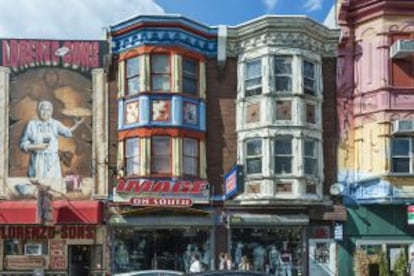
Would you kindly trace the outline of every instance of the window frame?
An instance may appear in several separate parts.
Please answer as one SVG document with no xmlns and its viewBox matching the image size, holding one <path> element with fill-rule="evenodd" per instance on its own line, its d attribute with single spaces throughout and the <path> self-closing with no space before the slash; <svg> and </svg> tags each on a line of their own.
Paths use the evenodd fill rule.
<svg viewBox="0 0 414 276">
<path fill-rule="evenodd" d="M 187 137 L 183 137 L 182 157 L 182 161 L 183 167 L 182 172 L 183 176 L 195 177 L 199 176 L 199 169 L 200 151 L 199 140 L 195 138 Z M 190 141 L 195 142 L 196 150 L 196 155 L 187 155 L 185 151 L 186 148 L 188 148 L 186 145 L 186 141 Z M 196 164 L 194 173 L 188 172 L 186 171 L 185 167 L 186 159 L 190 159 L 192 161 Z"/>
<path fill-rule="evenodd" d="M 274 164 L 273 166 L 274 174 L 279 175 L 289 175 L 293 173 L 294 158 L 293 149 L 293 136 L 289 136 L 288 135 L 284 136 L 278 136 L 273 139 L 273 160 Z M 290 154 L 278 153 L 277 154 L 276 145 L 277 141 L 282 141 L 282 140 L 286 141 L 288 139 L 290 143 Z M 277 163 L 278 165 L 277 159 L 280 158 L 284 158 L 282 159 L 290 158 L 290 171 L 288 172 L 279 171 L 276 169 Z"/>
<path fill-rule="evenodd" d="M 318 80 L 317 66 L 317 62 L 304 58 L 302 60 L 302 73 L 303 89 L 303 93 L 306 95 L 312 96 L 316 96 L 318 95 L 317 78 Z M 305 73 L 305 63 L 308 63 L 312 65 L 313 67 L 313 76 L 306 76 Z M 306 80 L 309 80 L 313 82 L 313 86 L 312 89 L 306 86 Z"/>
<path fill-rule="evenodd" d="M 130 57 L 126 59 L 124 63 L 125 77 L 125 94 L 128 96 L 138 94 L 141 92 L 141 86 L 140 84 L 142 75 L 141 74 L 141 61 L 142 55 L 138 55 L 136 56 Z M 131 61 L 136 59 L 137 60 L 138 70 L 136 74 L 129 75 L 128 64 Z M 138 80 L 138 89 L 132 93 L 130 91 L 129 79 L 130 80 L 135 78 L 139 79 Z"/>
<path fill-rule="evenodd" d="M 131 138 L 126 138 L 124 142 L 124 164 L 125 176 L 128 177 L 132 176 L 136 176 L 140 174 L 140 168 L 141 164 L 140 159 L 140 137 L 129 137 Z M 137 167 L 137 171 L 133 171 L 133 173 L 129 173 L 128 166 L 129 168 L 128 163 L 129 159 L 133 159 L 135 158 L 138 164 Z M 136 143 L 133 143 L 136 145 L 137 149 L 136 148 L 136 153 L 129 155 L 128 152 L 128 141 L 132 141 L 136 139 Z"/>
<path fill-rule="evenodd" d="M 155 53 L 150 55 L 150 87 L 151 91 L 157 92 L 161 92 L 166 93 L 171 92 L 172 85 L 171 84 L 171 64 L 171 54 L 169 53 Z M 168 72 L 154 72 L 154 66 L 153 62 L 155 57 L 157 57 L 160 56 L 167 57 L 168 61 Z M 157 76 L 168 76 L 168 89 L 164 90 L 155 90 L 154 87 L 154 77 Z"/>
<path fill-rule="evenodd" d="M 309 176 L 318 177 L 319 175 L 319 166 L 320 168 L 318 154 L 319 156 L 319 142 L 317 139 L 313 138 L 305 138 L 303 141 L 303 172 L 304 174 Z M 313 144 L 313 155 L 307 155 L 306 144 L 310 142 L 314 143 Z M 312 173 L 307 172 L 307 168 L 306 164 L 308 159 L 310 162 L 310 164 L 314 164 L 315 167 L 313 167 L 314 172 Z"/>
<path fill-rule="evenodd" d="M 390 152 L 391 152 L 390 156 L 391 160 L 391 173 L 396 174 L 412 174 L 414 173 L 413 166 L 413 137 L 405 136 L 392 136 L 391 139 Z M 394 155 L 393 144 L 394 140 L 406 140 L 409 142 L 409 146 L 408 153 L 406 156 L 400 155 Z M 398 172 L 394 171 L 394 159 L 408 159 L 408 163 L 409 169 L 408 171 L 400 171 Z"/>
<path fill-rule="evenodd" d="M 181 64 L 182 70 L 182 81 L 181 79 L 182 85 L 182 93 L 186 95 L 193 96 L 195 97 L 199 95 L 199 78 L 200 80 L 199 73 L 199 60 L 185 56 L 182 56 L 182 66 Z M 184 69 L 184 65 L 185 61 L 195 62 L 195 70 L 193 75 L 191 74 L 186 74 L 186 72 Z M 192 93 L 185 91 L 185 86 L 184 84 L 186 80 L 190 79 L 188 80 L 194 81 L 195 90 L 194 93 Z"/>
<path fill-rule="evenodd" d="M 317 109 L 318 111 L 318 105 L 315 103 L 306 101 L 305 104 L 305 109 L 304 107 L 305 113 L 305 120 L 304 120 L 306 124 L 315 125 L 319 124 L 318 123 L 318 118 L 317 113 L 318 115 Z M 312 106 L 313 107 L 314 117 L 314 121 L 312 122 L 308 121 L 308 106 Z"/>
<path fill-rule="evenodd" d="M 155 136 L 151 136 L 151 170 L 150 168 L 151 175 L 171 175 L 172 173 L 172 138 L 171 136 L 163 135 L 153 135 Z M 161 154 L 157 154 L 154 149 L 160 150 L 160 147 L 155 146 L 154 143 L 154 139 L 156 139 L 157 138 L 168 138 L 169 140 L 169 151 L 166 155 L 163 151 Z M 167 171 L 158 171 L 154 170 L 155 165 L 154 165 L 156 161 L 157 161 L 156 156 L 162 156 L 160 157 L 167 156 L 168 158 L 169 166 L 169 170 Z"/>
<path fill-rule="evenodd" d="M 254 59 L 250 59 L 245 61 L 244 76 L 244 96 L 247 97 L 252 97 L 260 95 L 262 95 L 263 91 L 263 76 L 262 63 L 262 59 L 260 58 L 256 58 Z M 248 66 L 258 62 L 260 70 L 259 75 L 255 76 L 249 78 L 248 73 Z M 253 80 L 259 80 L 259 84 L 257 84 L 249 86 L 248 82 Z M 257 90 L 261 91 L 260 92 L 260 93 L 255 92 L 252 94 L 249 93 L 249 91 L 255 91 Z"/>
<path fill-rule="evenodd" d="M 277 94 L 292 94 L 293 92 L 293 56 L 287 55 L 278 55 L 273 57 L 273 67 L 274 71 L 273 78 L 274 78 L 273 83 L 274 89 Z M 277 60 L 285 60 L 284 65 L 288 59 L 290 67 L 290 72 L 287 73 L 285 72 L 278 73 L 276 69 Z M 279 83 L 278 78 L 288 78 L 290 81 L 290 89 L 280 90 L 277 89 L 278 83 Z"/>
<path fill-rule="evenodd" d="M 245 151 L 245 155 L 246 175 L 255 175 L 262 174 L 263 170 L 263 141 L 262 137 L 255 137 L 253 138 L 249 138 L 244 141 Z M 248 147 L 249 142 L 256 142 L 254 141 L 259 141 L 260 143 L 260 153 L 252 155 L 250 155 L 249 156 Z M 257 172 L 253 172 L 249 173 L 249 170 L 248 161 L 253 159 L 260 159 L 260 170 Z"/>
</svg>

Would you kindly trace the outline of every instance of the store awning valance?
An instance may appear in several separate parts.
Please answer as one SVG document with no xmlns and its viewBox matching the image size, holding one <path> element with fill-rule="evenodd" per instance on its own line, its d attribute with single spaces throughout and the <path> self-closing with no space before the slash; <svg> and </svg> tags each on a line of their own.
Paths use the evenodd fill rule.
<svg viewBox="0 0 414 276">
<path fill-rule="evenodd" d="M 309 218 L 307 215 L 303 214 L 276 215 L 270 214 L 261 214 L 239 213 L 233 213 L 230 217 L 230 222 L 229 220 L 231 226 L 267 226 L 290 225 L 305 225 L 309 224 Z"/>
</svg>

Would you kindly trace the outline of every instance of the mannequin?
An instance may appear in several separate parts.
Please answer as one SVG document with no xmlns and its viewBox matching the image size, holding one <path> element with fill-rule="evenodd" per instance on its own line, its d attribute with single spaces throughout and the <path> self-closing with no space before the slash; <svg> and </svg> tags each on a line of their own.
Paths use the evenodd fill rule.
<svg viewBox="0 0 414 276">
<path fill-rule="evenodd" d="M 254 271 L 264 271 L 264 266 L 266 254 L 265 248 L 261 245 L 259 244 L 258 246 L 254 248 L 253 253 L 254 262 L 253 260 Z"/>
<path fill-rule="evenodd" d="M 288 247 L 288 241 L 285 241 L 281 244 L 283 244 L 283 247 L 281 251 L 280 257 L 281 269 L 282 273 L 281 275 L 287 276 L 291 276 L 292 274 L 292 256 L 291 252 Z"/>
<path fill-rule="evenodd" d="M 269 263 L 271 271 L 276 275 L 277 275 L 280 264 L 280 254 L 275 245 L 272 245 L 270 250 L 269 251 L 268 255 L 269 259 Z"/>
<path fill-rule="evenodd" d="M 243 246 L 242 242 L 238 242 L 237 245 L 236 250 L 235 248 L 235 253 L 234 257 L 235 265 L 238 266 L 241 262 L 243 254 Z"/>
<path fill-rule="evenodd" d="M 191 262 L 193 255 L 192 248 L 192 244 L 188 244 L 187 247 L 186 251 L 183 254 L 184 267 L 186 272 L 189 272 L 189 267 L 190 269 Z"/>
<path fill-rule="evenodd" d="M 118 266 L 119 268 L 123 270 L 128 268 L 129 262 L 129 254 L 123 242 L 118 245 L 118 247 L 115 254 L 115 262 Z"/>
</svg>

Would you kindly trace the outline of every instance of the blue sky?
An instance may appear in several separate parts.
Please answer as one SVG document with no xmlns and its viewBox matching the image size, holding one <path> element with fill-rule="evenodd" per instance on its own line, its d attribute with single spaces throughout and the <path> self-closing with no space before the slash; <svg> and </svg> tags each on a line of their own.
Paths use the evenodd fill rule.
<svg viewBox="0 0 414 276">
<path fill-rule="evenodd" d="M 322 23 L 335 0 L 0 0 L 0 38 L 83 39 L 105 39 L 105 31 L 109 26 L 131 17 L 143 14 L 160 14 L 169 13 L 180 14 L 198 22 L 214 26 L 221 24 L 234 26 L 267 14 L 290 15 L 306 15 Z"/>
<path fill-rule="evenodd" d="M 292 15 L 307 15 L 319 22 L 323 22 L 335 0 L 154 0 L 168 13 L 178 13 L 197 21 L 209 25 L 216 25 L 220 24 L 233 25 L 237 25 L 251 19 L 267 14 Z"/>
</svg>

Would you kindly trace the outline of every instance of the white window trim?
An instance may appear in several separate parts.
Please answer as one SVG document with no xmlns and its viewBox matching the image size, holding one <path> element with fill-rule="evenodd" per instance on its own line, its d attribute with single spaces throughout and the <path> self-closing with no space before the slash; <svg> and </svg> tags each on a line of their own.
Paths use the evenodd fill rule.
<svg viewBox="0 0 414 276">
<path fill-rule="evenodd" d="M 314 138 L 310 137 L 306 137 L 302 140 L 303 146 L 303 174 L 307 176 L 315 177 L 319 178 L 320 174 L 320 161 L 319 163 L 320 157 L 319 159 L 320 153 L 320 141 Z M 306 172 L 306 168 L 305 164 L 306 159 L 310 159 L 314 161 L 315 162 L 317 167 L 316 168 L 315 174 L 310 174 Z M 314 155 L 316 156 L 310 156 L 306 155 L 306 142 L 313 142 L 314 144 Z"/>
<path fill-rule="evenodd" d="M 402 136 L 392 136 L 390 142 L 390 162 L 391 160 L 390 173 L 393 174 L 399 175 L 410 174 L 414 174 L 413 161 L 413 156 L 414 158 L 413 151 L 413 142 L 414 137 Z M 407 156 L 394 156 L 392 150 L 392 143 L 394 139 L 403 140 L 408 140 L 409 142 L 409 152 Z M 393 166 L 393 159 L 395 158 L 408 158 L 409 160 L 409 171 L 407 172 L 395 172 Z"/>
<path fill-rule="evenodd" d="M 246 98 L 255 97 L 259 96 L 263 94 L 263 71 L 264 73 L 263 66 L 263 62 L 262 58 L 251 58 L 253 59 L 249 59 L 244 62 L 243 79 L 243 83 L 244 87 L 243 92 L 244 92 L 243 97 Z M 260 71 L 261 69 L 260 76 L 259 76 L 252 78 L 247 78 L 248 65 L 249 63 L 258 62 L 256 61 L 260 62 Z M 250 87 L 247 86 L 247 82 L 255 79 L 260 79 L 260 84 Z M 256 88 L 260 88 L 261 92 L 260 94 L 254 95 L 247 95 L 247 91 L 258 89 Z"/>
<path fill-rule="evenodd" d="M 302 56 L 301 60 L 301 64 L 302 86 L 302 93 L 309 96 L 316 97 L 320 94 L 319 87 L 319 82 L 321 75 L 319 71 L 319 64 L 317 61 L 310 59 L 305 56 Z M 313 79 L 310 78 L 305 76 L 305 72 L 304 68 L 305 66 L 305 62 L 307 62 L 313 64 L 313 71 L 314 75 Z M 314 93 L 313 95 L 306 93 L 305 92 L 305 79 L 309 79 L 314 81 L 313 89 Z"/>
<path fill-rule="evenodd" d="M 294 137 L 292 136 L 287 135 L 283 136 L 278 136 L 273 139 L 272 138 L 273 146 L 273 162 L 274 162 L 273 166 L 273 170 L 274 174 L 279 176 L 292 175 L 294 171 L 295 160 L 294 159 L 294 149 L 293 145 L 294 141 Z M 276 164 L 276 158 L 278 157 L 290 157 L 291 162 L 290 167 L 291 165 L 291 170 L 292 171 L 283 173 L 284 172 L 276 172 L 276 168 L 275 170 Z M 291 152 L 290 154 L 277 154 L 276 151 L 276 141 L 278 140 L 282 140 L 284 139 L 288 139 L 290 140 Z"/>
<path fill-rule="evenodd" d="M 282 95 L 286 95 L 294 93 L 294 89 L 295 85 L 294 84 L 295 80 L 293 76 L 294 76 L 294 59 L 293 55 L 286 54 L 284 55 L 274 55 L 273 58 L 273 81 L 272 85 L 274 86 L 274 90 L 276 94 Z M 290 60 L 291 73 L 290 74 L 284 73 L 276 73 L 275 69 L 276 65 L 276 59 L 279 59 Z M 276 89 L 277 77 L 289 77 L 290 79 L 291 90 L 278 90 Z"/>
<path fill-rule="evenodd" d="M 245 156 L 244 154 L 245 171 L 246 175 L 251 176 L 258 175 L 262 175 L 263 173 L 263 163 L 264 165 L 263 158 L 264 160 L 263 142 L 264 142 L 262 137 L 251 137 L 253 138 L 248 138 L 245 140 L 244 141 L 244 148 Z M 256 159 L 259 158 L 261 159 L 261 165 L 260 172 L 250 173 L 248 173 L 247 160 L 250 159 Z M 260 142 L 260 154 L 254 155 L 248 155 L 247 145 L 249 141 L 253 141 L 254 140 L 259 140 Z"/>
</svg>

